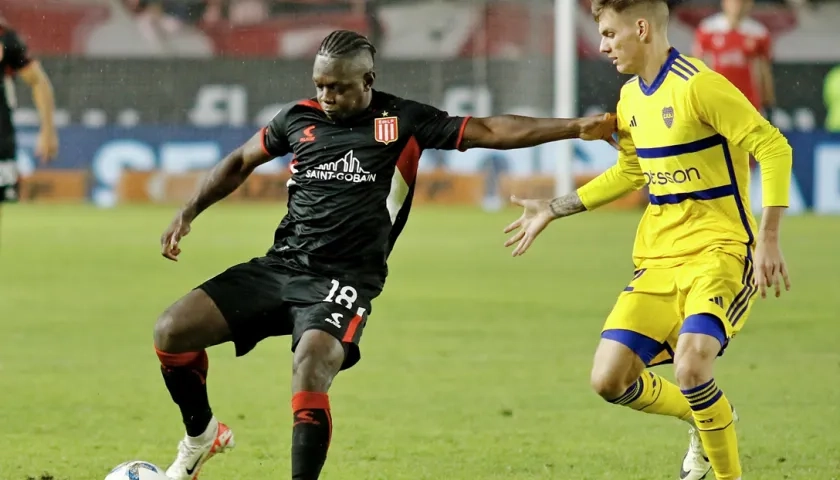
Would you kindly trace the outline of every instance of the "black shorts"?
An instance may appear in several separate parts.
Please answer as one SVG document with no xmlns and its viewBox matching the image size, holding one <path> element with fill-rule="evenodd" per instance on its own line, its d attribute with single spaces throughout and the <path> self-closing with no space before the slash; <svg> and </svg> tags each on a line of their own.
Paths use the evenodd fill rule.
<svg viewBox="0 0 840 480">
<path fill-rule="evenodd" d="M 19 198 L 19 174 L 15 158 L 8 159 L 4 157 L 0 157 L 0 203 L 9 202 L 16 202 Z"/>
<path fill-rule="evenodd" d="M 346 355 L 341 369 L 348 369 L 360 360 L 359 344 L 371 307 L 371 301 L 380 293 L 351 278 L 334 278 L 289 268 L 283 259 L 268 256 L 255 258 L 247 262 L 232 267 L 197 287 L 207 293 L 225 317 L 231 331 L 237 356 L 245 355 L 266 337 L 292 335 L 293 352 L 304 332 L 312 328 L 330 333 L 344 345 Z"/>
</svg>

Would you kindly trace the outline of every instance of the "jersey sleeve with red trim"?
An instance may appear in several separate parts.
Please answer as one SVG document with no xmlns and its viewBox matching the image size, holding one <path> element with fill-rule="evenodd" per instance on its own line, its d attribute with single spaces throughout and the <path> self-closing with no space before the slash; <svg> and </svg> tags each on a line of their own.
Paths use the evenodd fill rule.
<svg viewBox="0 0 840 480">
<path fill-rule="evenodd" d="M 451 150 L 460 149 L 464 130 L 469 117 L 451 116 L 446 112 L 429 105 L 415 102 L 407 101 L 406 110 L 408 114 L 406 120 L 412 124 L 415 137 L 421 149 L 428 149 Z"/>
<path fill-rule="evenodd" d="M 9 30 L 5 30 L 0 36 L 0 45 L 2 45 L 3 51 L 0 57 L 5 65 L 15 71 L 17 71 L 25 67 L 31 62 L 31 58 L 29 57 L 26 45 L 16 32 Z"/>
<path fill-rule="evenodd" d="M 298 102 L 285 104 L 281 109 L 262 130 L 262 145 L 265 152 L 270 155 L 276 158 L 291 153 L 292 148 L 288 139 L 287 129 L 289 112 Z"/>
</svg>

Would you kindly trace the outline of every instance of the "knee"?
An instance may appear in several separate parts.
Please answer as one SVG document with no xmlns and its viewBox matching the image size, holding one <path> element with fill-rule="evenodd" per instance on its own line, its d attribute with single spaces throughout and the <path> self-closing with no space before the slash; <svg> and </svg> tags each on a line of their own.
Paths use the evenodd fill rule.
<svg viewBox="0 0 840 480">
<path fill-rule="evenodd" d="M 682 326 L 674 359 L 675 371 L 675 376 L 679 385 L 683 389 L 688 389 L 699 386 L 712 379 L 713 370 L 713 363 L 727 339 L 726 331 L 721 320 L 717 317 L 707 314 L 699 314 L 687 317 Z"/>
<path fill-rule="evenodd" d="M 307 391 L 324 392 L 328 391 L 333 379 L 340 369 L 344 359 L 345 351 L 341 343 L 329 333 L 318 330 L 310 330 L 304 333 L 295 351 L 293 362 L 293 391 Z"/>
<path fill-rule="evenodd" d="M 171 353 L 180 353 L 180 344 L 179 339 L 180 335 L 178 327 L 178 322 L 176 317 L 171 310 L 167 310 L 159 316 L 154 328 L 154 343 L 156 348 L 164 352 Z"/>
<path fill-rule="evenodd" d="M 705 348 L 701 345 L 687 345 L 677 353 L 674 363 L 676 380 L 681 389 L 688 389 L 696 387 L 703 384 L 711 379 L 713 375 L 713 363 L 717 353 L 711 349 Z"/>
<path fill-rule="evenodd" d="M 590 383 L 594 391 L 607 401 L 612 401 L 620 398 L 639 377 L 645 366 L 639 356 L 630 348 L 621 342 L 610 339 L 604 337 L 597 348 L 590 377 Z"/>
<path fill-rule="evenodd" d="M 622 396 L 637 378 L 629 379 L 625 376 L 613 370 L 599 368 L 596 365 L 591 372 L 590 381 L 591 386 L 594 391 L 605 400 L 610 401 L 614 400 Z"/>
</svg>

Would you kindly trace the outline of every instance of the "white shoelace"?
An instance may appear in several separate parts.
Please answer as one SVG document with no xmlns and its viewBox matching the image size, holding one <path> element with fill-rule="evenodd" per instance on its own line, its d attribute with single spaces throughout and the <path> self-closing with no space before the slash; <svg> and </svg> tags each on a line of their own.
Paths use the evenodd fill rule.
<svg viewBox="0 0 840 480">
<path fill-rule="evenodd" d="M 693 455 L 705 459 L 705 452 L 699 434 L 699 432 L 696 428 L 692 427 L 689 429 L 690 439 L 690 443 L 689 448 Z"/>
</svg>

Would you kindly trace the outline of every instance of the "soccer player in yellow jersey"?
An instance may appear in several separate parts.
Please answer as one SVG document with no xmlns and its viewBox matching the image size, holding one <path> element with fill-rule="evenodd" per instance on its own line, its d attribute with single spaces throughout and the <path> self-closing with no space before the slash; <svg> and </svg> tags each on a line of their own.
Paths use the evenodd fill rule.
<svg viewBox="0 0 840 480">
<path fill-rule="evenodd" d="M 512 200 L 526 211 L 504 231 L 518 231 L 505 245 L 517 245 L 512 255 L 522 255 L 551 220 L 597 208 L 647 184 L 650 202 L 640 222 L 633 251 L 635 273 L 606 320 L 590 377 L 593 389 L 607 401 L 640 411 L 679 418 L 691 424 L 691 443 L 680 470 L 679 479 L 700 480 L 712 470 L 718 480 L 742 479 L 732 406 L 713 378 L 713 363 L 743 326 L 757 291 L 764 298 L 769 287 L 778 295 L 790 286 L 779 243 L 780 220 L 788 202 L 793 151 L 781 133 L 763 118 L 738 89 L 699 60 L 682 55 L 670 46 L 667 37 L 668 7 L 663 0 L 593 0 L 592 9 L 602 36 L 601 49 L 615 64 L 619 72 L 634 75 L 622 88 L 617 113 L 619 152 L 617 164 L 570 195 L 548 200 Z M 749 153 L 760 162 L 763 191 L 761 224 L 757 227 L 749 205 Z M 673 362 L 678 386 L 646 369 L 651 366 Z"/>
</svg>

